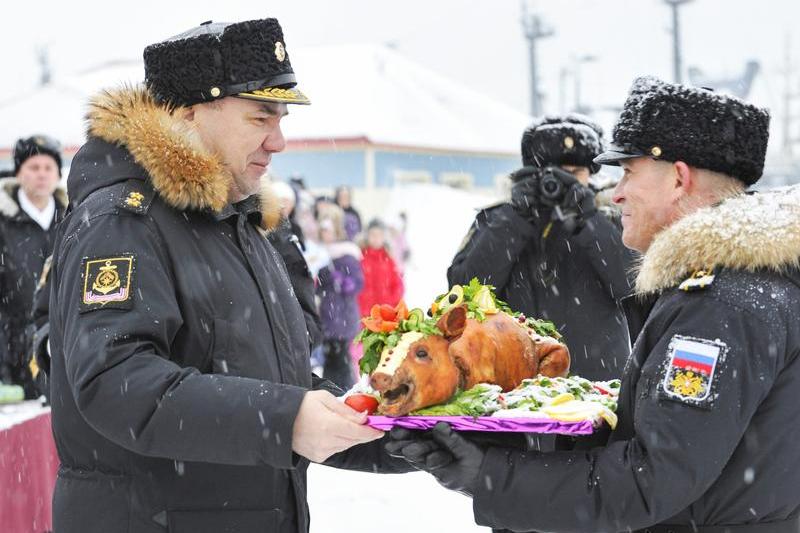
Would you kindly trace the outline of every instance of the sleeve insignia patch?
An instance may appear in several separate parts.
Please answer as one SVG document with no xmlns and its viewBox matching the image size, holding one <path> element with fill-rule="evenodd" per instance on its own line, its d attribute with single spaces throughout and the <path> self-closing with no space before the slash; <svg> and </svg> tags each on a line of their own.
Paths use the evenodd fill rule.
<svg viewBox="0 0 800 533">
<path fill-rule="evenodd" d="M 716 392 L 716 386 L 715 379 L 722 367 L 728 347 L 722 342 L 676 335 L 671 340 L 668 349 L 668 355 L 663 380 L 659 387 L 660 397 L 708 409 L 713 408 Z"/>
<path fill-rule="evenodd" d="M 134 256 L 130 254 L 122 254 L 115 257 L 84 259 L 82 269 L 83 276 L 80 311 L 85 312 L 97 309 L 109 308 L 124 309 L 131 309 L 133 303 L 131 295 L 134 267 Z"/>
<path fill-rule="evenodd" d="M 713 270 L 696 270 L 690 277 L 686 279 L 679 285 L 679 289 L 688 292 L 700 290 L 704 289 L 712 284 L 715 278 Z"/>
</svg>

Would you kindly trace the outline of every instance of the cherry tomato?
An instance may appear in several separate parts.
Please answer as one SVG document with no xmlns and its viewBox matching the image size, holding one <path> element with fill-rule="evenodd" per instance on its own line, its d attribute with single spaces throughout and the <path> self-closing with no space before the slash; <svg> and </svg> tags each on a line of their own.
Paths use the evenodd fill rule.
<svg viewBox="0 0 800 533">
<path fill-rule="evenodd" d="M 598 384 L 593 384 L 593 387 L 602 394 L 605 395 L 611 395 L 611 393 L 607 390 L 597 385 Z"/>
<path fill-rule="evenodd" d="M 376 412 L 379 402 L 374 396 L 367 394 L 354 394 L 345 399 L 344 403 L 353 409 L 359 412 L 367 411 L 370 415 Z"/>
</svg>

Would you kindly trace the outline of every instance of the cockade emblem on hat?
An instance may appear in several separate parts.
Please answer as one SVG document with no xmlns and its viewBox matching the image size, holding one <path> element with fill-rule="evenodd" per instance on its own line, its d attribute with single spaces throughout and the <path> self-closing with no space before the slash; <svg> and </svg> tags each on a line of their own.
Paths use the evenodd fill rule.
<svg viewBox="0 0 800 533">
<path fill-rule="evenodd" d="M 662 149 L 658 146 L 653 146 L 650 151 L 652 156 L 654 157 L 658 157 L 662 155 Z"/>
<path fill-rule="evenodd" d="M 564 145 L 567 149 L 571 149 L 573 148 L 575 144 L 574 139 L 570 136 L 566 136 L 563 141 Z"/>
<path fill-rule="evenodd" d="M 279 62 L 283 62 L 286 58 L 286 54 L 284 46 L 282 42 L 278 41 L 275 44 L 275 55 L 276 57 Z"/>
</svg>

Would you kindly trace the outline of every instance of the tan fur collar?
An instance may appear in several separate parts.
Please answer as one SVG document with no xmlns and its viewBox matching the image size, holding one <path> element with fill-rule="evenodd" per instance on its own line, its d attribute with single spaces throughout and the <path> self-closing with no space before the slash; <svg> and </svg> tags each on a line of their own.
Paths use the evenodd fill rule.
<svg viewBox="0 0 800 533">
<path fill-rule="evenodd" d="M 109 142 L 125 146 L 136 160 L 149 174 L 154 188 L 168 204 L 180 210 L 204 210 L 220 211 L 226 204 L 229 185 L 233 178 L 218 157 L 203 146 L 196 131 L 174 111 L 157 103 L 145 88 L 126 86 L 116 90 L 105 91 L 91 99 L 88 115 L 88 133 Z M 280 206 L 272 194 L 266 178 L 261 191 L 262 218 L 261 225 L 266 230 L 273 230 L 280 222 Z"/>
<path fill-rule="evenodd" d="M 636 283 L 636 290 L 640 295 L 659 292 L 677 285 L 694 272 L 701 269 L 722 268 L 752 271 L 765 268 L 779 272 L 798 265 L 800 258 L 800 185 L 734 197 L 717 206 L 704 208 L 683 218 L 659 234 L 643 257 Z"/>
<path fill-rule="evenodd" d="M 17 188 L 20 186 L 17 177 L 0 178 L 0 214 L 10 218 L 14 217 L 20 212 L 20 207 L 15 197 Z M 54 193 L 55 202 L 63 209 L 67 207 L 68 202 L 67 193 L 62 187 L 58 187 Z"/>
</svg>

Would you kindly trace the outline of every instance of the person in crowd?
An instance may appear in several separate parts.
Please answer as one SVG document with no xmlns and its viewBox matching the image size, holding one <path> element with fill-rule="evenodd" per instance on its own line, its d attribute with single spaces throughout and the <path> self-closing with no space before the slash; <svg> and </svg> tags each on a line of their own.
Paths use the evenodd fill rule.
<svg viewBox="0 0 800 533">
<path fill-rule="evenodd" d="M 398 214 L 388 225 L 389 236 L 388 240 L 390 244 L 389 249 L 390 253 L 393 257 L 399 273 L 402 278 L 404 276 L 406 265 L 409 261 L 411 256 L 411 250 L 407 238 L 407 230 L 408 224 L 407 213 L 403 211 Z"/>
<path fill-rule="evenodd" d="M 360 317 L 357 297 L 365 285 L 361 264 L 361 252 L 357 245 L 349 240 L 345 232 L 344 221 L 345 215 L 342 209 L 335 205 L 326 205 L 320 207 L 319 216 L 320 238 L 331 259 L 331 263 L 319 270 L 317 293 L 320 297 L 320 313 L 323 329 L 324 377 L 343 388 L 349 388 L 355 381 L 355 372 L 351 362 L 350 347 L 355 336 L 360 328 Z"/>
<path fill-rule="evenodd" d="M 295 176 L 289 179 L 289 184 L 294 191 L 296 200 L 295 205 L 291 218 L 299 229 L 302 234 L 302 242 L 305 248 L 305 241 L 309 235 L 317 235 L 318 233 L 316 218 L 314 210 L 315 198 L 307 188 L 303 178 Z"/>
<path fill-rule="evenodd" d="M 17 141 L 13 150 L 14 176 L 0 180 L 0 378 L 5 383 L 23 385 L 26 398 L 34 398 L 45 392 L 35 385 L 34 373 L 38 373 L 30 364 L 29 338 L 34 291 L 41 275 L 45 261 L 52 253 L 57 221 L 61 219 L 67 206 L 66 192 L 59 187 L 62 162 L 60 143 L 46 135 L 34 135 Z"/>
<path fill-rule="evenodd" d="M 305 244 L 305 236 L 301 226 L 297 223 L 297 217 L 299 206 L 298 191 L 289 183 L 282 181 L 273 179 L 271 182 L 272 189 L 281 205 L 281 216 L 284 221 L 288 222 L 291 232 L 297 239 L 301 249 L 304 249 Z"/>
<path fill-rule="evenodd" d="M 364 287 L 358 297 L 359 308 L 361 316 L 368 316 L 373 305 L 380 304 L 387 304 L 394 307 L 402 299 L 404 291 L 403 281 L 398 271 L 395 261 L 387 249 L 386 228 L 382 221 L 374 218 L 367 226 L 366 237 L 362 246 L 362 258 L 361 263 L 364 279 Z"/>
<path fill-rule="evenodd" d="M 346 186 L 338 186 L 335 191 L 335 202 L 340 208 L 344 210 L 345 216 L 345 228 L 347 236 L 349 240 L 354 240 L 362 230 L 362 223 L 360 215 L 356 209 L 352 205 L 352 190 Z"/>
<path fill-rule="evenodd" d="M 302 231 L 292 220 L 292 215 L 295 209 L 296 201 L 295 193 L 291 186 L 281 181 L 271 181 L 270 185 L 275 196 L 281 207 L 281 220 L 278 226 L 268 234 L 269 241 L 284 261 L 291 284 L 305 317 L 311 350 L 320 345 L 322 341 L 321 323 L 317 307 L 315 292 L 315 281 L 310 271 L 304 255 L 304 243 L 298 235 L 302 235 Z"/>
</svg>

